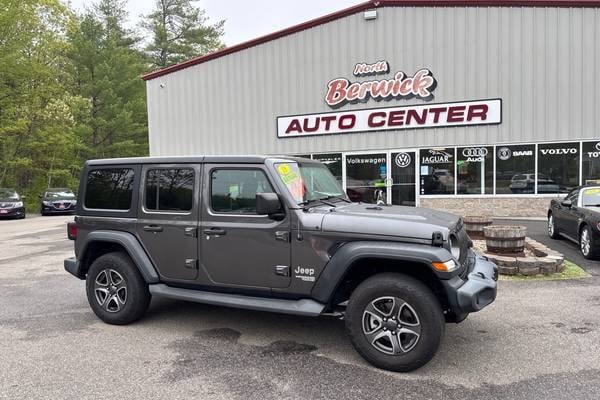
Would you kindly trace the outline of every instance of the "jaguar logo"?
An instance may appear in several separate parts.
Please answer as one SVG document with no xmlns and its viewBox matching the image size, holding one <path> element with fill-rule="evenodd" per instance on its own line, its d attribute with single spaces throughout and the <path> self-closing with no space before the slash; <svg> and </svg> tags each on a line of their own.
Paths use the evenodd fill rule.
<svg viewBox="0 0 600 400">
<path fill-rule="evenodd" d="M 411 156 L 407 153 L 402 152 L 397 154 L 395 158 L 395 162 L 398 167 L 404 168 L 410 165 L 411 161 Z"/>
</svg>

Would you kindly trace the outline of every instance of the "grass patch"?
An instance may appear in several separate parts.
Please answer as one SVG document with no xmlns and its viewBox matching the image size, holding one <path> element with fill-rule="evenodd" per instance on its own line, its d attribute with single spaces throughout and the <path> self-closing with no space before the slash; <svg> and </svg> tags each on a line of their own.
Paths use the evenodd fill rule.
<svg viewBox="0 0 600 400">
<path fill-rule="evenodd" d="M 564 261 L 565 267 L 562 272 L 546 275 L 540 274 L 531 276 L 515 275 L 499 275 L 499 281 L 537 281 L 560 280 L 578 279 L 591 277 L 591 275 L 584 270 L 579 266 L 569 261 L 566 260 Z"/>
</svg>

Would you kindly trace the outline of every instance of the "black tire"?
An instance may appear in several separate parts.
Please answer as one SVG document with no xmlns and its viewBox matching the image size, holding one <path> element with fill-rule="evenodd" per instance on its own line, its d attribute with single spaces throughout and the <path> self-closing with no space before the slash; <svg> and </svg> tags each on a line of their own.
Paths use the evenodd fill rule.
<svg viewBox="0 0 600 400">
<path fill-rule="evenodd" d="M 438 349 L 445 327 L 445 321 L 441 307 L 437 299 L 430 289 L 420 281 L 409 276 L 397 273 L 383 273 L 371 277 L 360 284 L 351 295 L 346 311 L 346 328 L 355 349 L 366 361 L 379 368 L 399 372 L 406 372 L 414 370 L 424 365 L 432 359 Z M 367 307 L 371 307 L 375 304 L 379 310 L 388 302 L 387 298 L 395 298 L 394 304 L 399 304 L 404 301 L 399 310 L 397 321 L 401 320 L 400 316 L 406 313 L 404 317 L 410 325 L 402 323 L 395 328 L 386 327 L 389 322 L 383 322 L 379 329 L 375 328 L 371 331 L 367 327 L 373 320 L 372 313 L 367 312 Z M 399 349 L 407 349 L 396 354 L 386 354 L 386 336 L 374 341 L 374 346 L 367 337 L 368 333 L 375 336 L 380 334 L 389 335 L 388 351 L 392 351 L 391 337 L 398 337 Z M 399 333 L 404 327 L 417 332 L 415 322 L 419 323 L 419 335 L 408 335 Z M 417 339 L 411 345 L 410 337 Z M 416 320 L 409 315 L 415 312 Z M 403 335 L 404 345 L 400 336 Z"/>
<path fill-rule="evenodd" d="M 589 226 L 585 225 L 580 229 L 579 236 L 579 245 L 581 254 L 587 259 L 592 260 L 596 260 L 598 257 L 598 245 L 595 240 L 592 232 Z M 585 241 L 589 242 L 586 245 Z"/>
<path fill-rule="evenodd" d="M 95 260 L 90 267 L 87 274 L 86 287 L 88 301 L 93 311 L 100 319 L 109 324 L 122 325 L 130 323 L 142 317 L 148 308 L 151 298 L 147 285 L 140 273 L 127 254 L 120 252 L 113 252 L 102 255 Z"/>
<path fill-rule="evenodd" d="M 558 230 L 556 226 L 555 220 L 552 213 L 549 213 L 548 216 L 548 225 L 547 223 L 548 233 L 549 237 L 553 239 L 559 239 L 560 237 Z"/>
</svg>

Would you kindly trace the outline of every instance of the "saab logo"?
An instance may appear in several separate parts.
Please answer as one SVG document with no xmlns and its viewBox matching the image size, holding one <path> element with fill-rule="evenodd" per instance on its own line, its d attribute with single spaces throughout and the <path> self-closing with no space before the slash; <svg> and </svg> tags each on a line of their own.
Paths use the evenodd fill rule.
<svg viewBox="0 0 600 400">
<path fill-rule="evenodd" d="M 544 155 L 562 155 L 575 154 L 579 153 L 577 148 L 552 148 L 550 149 L 539 149 L 543 156 Z"/>
<path fill-rule="evenodd" d="M 512 153 L 510 149 L 507 147 L 502 147 L 498 149 L 497 154 L 499 159 L 503 161 L 505 161 L 511 158 Z"/>
<path fill-rule="evenodd" d="M 430 156 L 425 156 L 421 158 L 421 162 L 427 164 L 443 163 L 447 163 L 451 162 L 450 160 L 453 156 L 453 155 L 443 150 L 433 149 L 429 149 Z"/>
<path fill-rule="evenodd" d="M 402 152 L 397 154 L 395 158 L 395 162 L 398 167 L 404 168 L 410 165 L 411 161 L 411 156 L 407 153 Z"/>
<path fill-rule="evenodd" d="M 464 148 L 462 151 L 462 155 L 465 157 L 484 157 L 488 154 L 488 150 L 486 148 L 482 147 L 480 148 L 472 147 L 470 148 Z"/>
<path fill-rule="evenodd" d="M 314 282 L 315 280 L 315 269 L 311 268 L 306 268 L 299 266 L 294 270 L 295 278 L 301 279 L 302 281 L 309 282 Z"/>
<path fill-rule="evenodd" d="M 531 156 L 533 155 L 533 151 L 532 150 L 529 150 L 525 151 L 517 151 L 513 152 L 513 156 Z"/>
</svg>

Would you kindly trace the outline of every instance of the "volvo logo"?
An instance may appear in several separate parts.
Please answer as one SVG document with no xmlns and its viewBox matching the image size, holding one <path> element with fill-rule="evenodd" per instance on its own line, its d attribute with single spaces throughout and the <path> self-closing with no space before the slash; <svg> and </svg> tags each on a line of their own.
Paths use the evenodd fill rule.
<svg viewBox="0 0 600 400">
<path fill-rule="evenodd" d="M 509 160 L 512 154 L 511 150 L 507 147 L 502 147 L 498 149 L 497 154 L 499 159 L 504 161 Z"/>
<path fill-rule="evenodd" d="M 476 147 L 470 147 L 468 148 L 464 148 L 462 151 L 462 155 L 465 157 L 485 157 L 488 153 L 487 149 L 483 147 L 478 148 Z"/>
<path fill-rule="evenodd" d="M 404 168 L 410 165 L 411 161 L 411 158 L 409 154 L 404 152 L 402 152 L 397 154 L 395 158 L 395 162 L 398 167 Z"/>
</svg>

